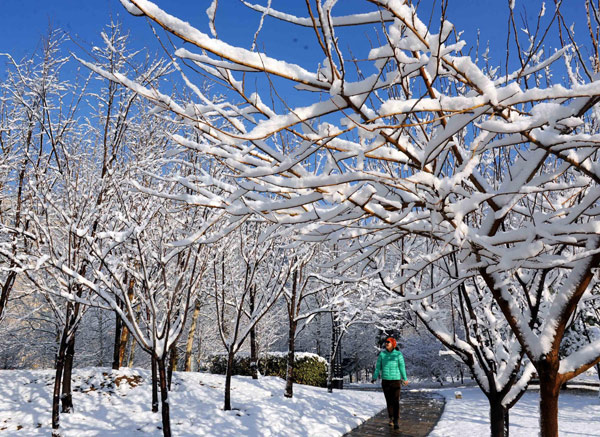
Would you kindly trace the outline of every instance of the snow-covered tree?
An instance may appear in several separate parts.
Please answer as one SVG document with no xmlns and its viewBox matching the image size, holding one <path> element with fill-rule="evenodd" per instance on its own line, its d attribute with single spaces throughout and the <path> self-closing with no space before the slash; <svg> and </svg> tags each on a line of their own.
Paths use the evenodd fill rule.
<svg viewBox="0 0 600 437">
<path fill-rule="evenodd" d="M 427 247 L 427 240 L 417 237 L 401 239 L 400 244 L 391 244 L 387 248 L 389 262 L 400 267 L 389 271 L 401 270 L 403 278 L 381 276 L 384 283 L 396 281 L 401 284 L 394 289 L 401 296 L 409 294 L 423 298 L 412 301 L 412 307 L 419 319 L 438 340 L 469 368 L 472 377 L 489 400 L 491 435 L 508 435 L 509 410 L 520 398 L 527 388 L 527 384 L 533 373 L 533 366 L 522 367 L 524 352 L 483 281 L 477 277 L 463 281 L 456 287 L 443 286 L 437 292 L 433 292 L 444 278 L 458 276 L 458 266 L 454 257 L 449 257 L 440 262 L 430 255 L 437 252 Z"/>
<path fill-rule="evenodd" d="M 16 110 L 21 113 L 22 120 L 10 125 L 10 136 L 23 141 L 13 146 L 18 148 L 21 158 L 16 170 L 17 174 L 14 197 L 10 202 L 16 211 L 12 232 L 25 237 L 22 253 L 28 257 L 22 268 L 27 268 L 28 279 L 38 291 L 45 292 L 51 289 L 58 294 L 65 289 L 70 289 L 74 296 L 78 293 L 71 289 L 73 283 L 56 281 L 56 277 L 40 271 L 31 273 L 29 269 L 40 267 L 48 256 L 46 243 L 57 242 L 57 249 L 79 269 L 84 262 L 76 246 L 69 246 L 69 225 L 60 229 L 66 217 L 75 219 L 77 207 L 87 200 L 88 196 L 79 197 L 77 191 L 90 180 L 83 176 L 80 187 L 75 181 L 82 171 L 87 172 L 88 168 L 76 155 L 83 150 L 87 152 L 75 122 L 77 113 L 86 90 L 85 86 L 79 87 L 62 79 L 62 71 L 69 60 L 62 55 L 61 46 L 65 37 L 59 32 L 52 32 L 44 42 L 40 56 L 22 64 L 13 63 L 14 70 L 9 77 Z M 70 302 L 59 302 L 47 294 L 47 301 L 53 310 L 61 330 L 60 341 L 56 357 L 56 375 L 52 406 L 53 434 L 58 435 L 59 406 L 61 399 L 64 413 L 72 411 L 72 402 L 70 384 L 75 332 L 81 316 L 81 305 Z M 62 215 L 54 213 L 59 202 Z M 43 222 L 44 228 L 38 227 Z"/>
<path fill-rule="evenodd" d="M 243 2 L 266 17 L 282 20 L 293 28 L 305 26 L 313 30 L 315 40 L 305 42 L 323 57 L 309 67 L 301 67 L 292 50 L 280 58 L 220 41 L 215 30 L 210 36 L 165 12 L 149 0 L 121 0 L 132 14 L 146 16 L 189 44 L 174 54 L 194 64 L 238 94 L 239 105 L 204 106 L 175 103 L 171 98 L 117 76 L 110 77 L 133 88 L 159 106 L 189 120 L 204 136 L 200 142 L 179 135 L 173 138 L 185 147 L 220 158 L 238 179 L 229 196 L 205 189 L 203 205 L 222 208 L 234 218 L 255 213 L 274 223 L 294 225 L 307 239 L 352 239 L 347 260 L 352 266 L 376 254 L 389 244 L 411 234 L 429 239 L 434 253 L 421 255 L 423 260 L 456 259 L 457 269 L 438 278 L 434 287 L 416 294 L 405 288 L 403 299 L 417 299 L 481 280 L 518 343 L 540 376 L 541 434 L 556 437 L 559 387 L 600 361 L 600 342 L 592 341 L 563 359 L 558 355 L 564 332 L 581 298 L 593 281 L 592 268 L 600 263 L 600 242 L 596 215 L 600 193 L 597 155 L 598 139 L 595 106 L 600 99 L 600 87 L 595 75 L 597 60 L 588 65 L 580 45 L 572 44 L 555 51 L 542 48 L 543 38 L 554 29 L 549 24 L 557 21 L 564 38 L 579 43 L 556 9 L 553 15 L 543 8 L 539 13 L 542 32 L 531 32 L 523 48 L 518 38 L 510 47 L 519 64 L 511 71 L 479 65 L 462 51 L 466 44 L 443 14 L 440 21 L 427 26 L 410 3 L 399 0 L 369 0 L 358 13 L 341 17 L 335 15 L 336 1 L 307 2 L 305 17 Z M 364 49 L 346 29 L 379 22 L 379 46 Z M 228 129 L 207 124 L 201 109 L 220 114 Z M 250 91 L 248 78 L 254 74 L 274 89 Z M 412 278 L 404 266 L 390 288 L 397 290 Z M 273 95 L 282 97 L 282 101 L 269 104 Z"/>
<path fill-rule="evenodd" d="M 27 156 L 33 169 L 27 185 L 33 194 L 26 214 L 32 225 L 31 245 L 27 252 L 35 267 L 27 271 L 29 280 L 46 298 L 62 327 L 56 361 L 56 372 L 52 420 L 53 433 L 59 435 L 59 401 L 63 412 L 72 412 L 71 375 L 75 351 L 76 333 L 88 305 L 94 304 L 97 299 L 94 288 L 86 285 L 96 283 L 94 271 L 100 268 L 101 262 L 93 256 L 92 246 L 105 222 L 109 224 L 120 206 L 118 187 L 132 153 L 131 143 L 143 141 L 151 130 L 139 111 L 136 124 L 131 120 L 136 112 L 134 102 L 142 100 L 129 89 L 107 81 L 97 87 L 84 80 L 83 86 L 60 80 L 60 72 L 70 58 L 61 57 L 59 44 L 51 39 L 45 54 L 42 75 L 46 82 L 31 76 L 31 94 L 41 96 L 38 137 L 36 141 L 39 159 Z M 126 39 L 113 24 L 103 36 L 106 41 L 106 49 L 95 48 L 95 53 L 99 62 L 111 71 L 128 68 L 134 71 L 132 58 L 136 55 L 126 50 Z M 140 70 L 140 81 L 147 83 L 157 79 L 166 70 L 159 61 Z M 82 115 L 84 103 L 89 111 Z"/>
<path fill-rule="evenodd" d="M 314 318 L 317 314 L 330 312 L 329 303 L 318 304 L 320 300 L 318 295 L 331 286 L 319 278 L 317 255 L 319 251 L 319 245 L 305 245 L 294 248 L 296 249 L 287 255 L 293 257 L 293 271 L 288 286 L 284 288 L 283 295 L 287 312 L 287 325 L 288 329 L 287 340 L 288 345 L 287 358 L 285 397 L 293 397 L 294 369 L 295 364 L 296 342 L 297 337 Z"/>
<path fill-rule="evenodd" d="M 235 355 L 250 336 L 252 331 L 261 320 L 273 307 L 280 297 L 287 283 L 294 264 L 292 257 L 288 256 L 275 239 L 261 240 L 263 224 L 251 221 L 242 224 L 235 230 L 216 243 L 216 255 L 209 270 L 212 274 L 207 285 L 212 291 L 210 296 L 213 300 L 219 335 L 227 354 L 227 363 L 224 398 L 224 410 L 231 410 L 231 380 Z"/>
</svg>

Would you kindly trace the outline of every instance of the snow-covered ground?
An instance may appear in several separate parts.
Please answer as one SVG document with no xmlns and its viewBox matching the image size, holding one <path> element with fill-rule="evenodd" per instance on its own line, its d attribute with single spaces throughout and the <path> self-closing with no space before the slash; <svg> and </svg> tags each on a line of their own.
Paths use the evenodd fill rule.
<svg viewBox="0 0 600 437">
<path fill-rule="evenodd" d="M 429 437 L 450 437 L 481 436 L 489 435 L 488 401 L 478 388 L 470 387 L 468 388 L 446 388 L 434 390 L 446 397 L 446 406 L 441 419 Z M 576 392 L 568 391 L 561 393 L 559 400 L 559 436 L 564 437 L 584 437 L 600 436 L 600 400 L 596 389 Z M 538 435 L 539 431 L 538 417 L 539 407 L 539 397 L 537 391 L 528 391 L 510 411 L 509 420 L 511 437 L 529 437 Z M 459 390 L 463 399 L 456 399 L 455 394 Z"/>
<path fill-rule="evenodd" d="M 274 377 L 264 377 L 256 381 L 246 377 L 234 377 L 232 388 L 232 412 L 222 411 L 224 376 L 199 373 L 175 373 L 171 395 L 172 430 L 175 436 L 239 436 L 251 437 L 282 436 L 341 436 L 384 408 L 384 399 L 381 393 L 344 390 L 328 394 L 325 389 L 295 385 L 293 399 L 283 398 L 284 381 Z M 61 414 L 61 428 L 65 437 L 110 436 L 162 436 L 160 413 L 150 413 L 151 396 L 148 371 L 140 369 L 124 369 L 115 373 L 109 369 L 88 368 L 75 370 L 74 391 L 75 414 Z M 52 370 L 10 371 L 0 371 L 0 436 L 46 436 L 50 434 L 50 415 L 53 374 Z M 476 436 L 489 434 L 488 406 L 485 398 L 477 387 L 452 387 L 448 388 L 418 388 L 438 392 L 446 397 L 446 409 L 440 421 L 432 433 L 431 437 Z M 600 436 L 600 401 L 596 389 L 592 391 L 565 392 L 561 394 L 559 419 L 561 436 Z M 510 412 L 511 437 L 528 437 L 538 434 L 538 393 L 530 390 Z M 462 399 L 454 399 L 457 391 L 461 391 Z"/>
<path fill-rule="evenodd" d="M 256 381 L 248 377 L 234 377 L 232 385 L 232 411 L 222 411 L 224 376 L 200 373 L 175 373 L 170 397 L 172 430 L 174 436 L 249 436 L 341 436 L 381 410 L 386 405 L 383 396 L 367 392 L 344 390 L 330 394 L 324 389 L 299 385 L 294 385 L 294 398 L 288 399 L 283 397 L 285 381 L 275 377 L 264 377 Z M 72 414 L 61 414 L 61 428 L 65 437 L 110 436 L 162 436 L 160 413 L 150 413 L 151 395 L 148 371 L 139 369 L 123 369 L 118 373 L 111 373 L 110 369 L 87 368 L 76 370 L 74 380 L 74 403 L 76 411 Z M 0 371 L 0 436 L 50 436 L 53 374 L 52 370 L 12 371 Z"/>
</svg>

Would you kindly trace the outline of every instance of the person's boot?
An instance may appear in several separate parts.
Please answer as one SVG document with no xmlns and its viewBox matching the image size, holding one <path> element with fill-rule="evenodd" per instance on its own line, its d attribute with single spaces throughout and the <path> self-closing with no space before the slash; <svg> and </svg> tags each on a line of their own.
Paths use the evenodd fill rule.
<svg viewBox="0 0 600 437">
<path fill-rule="evenodd" d="M 393 423 L 393 429 L 399 429 L 400 427 L 399 428 L 399 424 L 398 420 L 394 420 Z"/>
<path fill-rule="evenodd" d="M 394 425 L 394 421 L 391 417 L 389 420 L 389 425 L 392 426 Z"/>
</svg>

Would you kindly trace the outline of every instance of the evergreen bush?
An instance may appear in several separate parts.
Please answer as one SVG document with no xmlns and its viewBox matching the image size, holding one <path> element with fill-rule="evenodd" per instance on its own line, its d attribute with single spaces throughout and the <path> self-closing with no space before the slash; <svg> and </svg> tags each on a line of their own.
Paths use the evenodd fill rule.
<svg viewBox="0 0 600 437">
<path fill-rule="evenodd" d="M 323 358 L 316 354 L 308 353 L 295 353 L 294 383 L 302 384 L 320 387 L 326 387 L 327 383 L 327 361 Z M 267 376 L 278 376 L 285 379 L 287 366 L 287 353 L 268 353 L 259 357 L 258 367 L 260 374 Z M 234 358 L 233 371 L 233 375 L 251 376 L 251 361 L 249 355 L 239 355 Z M 221 374 L 226 374 L 227 356 L 223 354 L 209 356 L 209 369 L 210 373 Z"/>
</svg>

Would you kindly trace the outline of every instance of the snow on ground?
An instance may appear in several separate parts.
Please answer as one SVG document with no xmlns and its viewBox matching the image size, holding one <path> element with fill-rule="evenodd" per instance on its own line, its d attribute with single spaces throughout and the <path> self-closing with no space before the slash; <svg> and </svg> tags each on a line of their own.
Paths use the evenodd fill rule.
<svg viewBox="0 0 600 437">
<path fill-rule="evenodd" d="M 429 437 L 449 437 L 482 436 L 489 435 L 488 401 L 478 388 L 470 387 L 468 388 L 445 388 L 433 390 L 443 395 L 446 399 L 445 409 L 441 419 Z M 561 393 L 559 399 L 559 436 L 564 437 L 600 436 L 600 401 L 597 390 L 567 391 Z M 539 431 L 538 415 L 539 411 L 539 393 L 532 390 L 527 392 L 510 411 L 509 421 L 511 437 L 529 437 L 538 435 Z M 462 399 L 455 399 L 455 391 L 461 391 Z"/>
<path fill-rule="evenodd" d="M 224 377 L 220 375 L 175 372 L 170 397 L 172 430 L 175 436 L 243 436 L 247 437 L 294 436 L 341 436 L 384 408 L 385 403 L 382 393 L 341 390 L 330 394 L 324 389 L 299 385 L 294 385 L 294 399 L 283 398 L 285 381 L 275 377 L 266 377 L 256 380 L 246 377 L 234 377 L 232 385 L 232 411 L 222 411 Z M 140 369 L 122 369 L 118 372 L 103 368 L 76 369 L 73 381 L 75 414 L 61 414 L 61 428 L 64 437 L 162 436 L 160 413 L 150 413 L 151 395 L 148 370 Z M 53 386 L 53 370 L 0 370 L 0 436 L 46 436 L 50 434 L 51 395 Z M 446 408 L 431 437 L 456 437 L 489 435 L 488 403 L 477 387 L 424 388 L 422 383 L 410 387 L 437 392 L 446 397 Z M 562 392 L 559 405 L 560 437 L 600 436 L 600 400 L 596 389 Z M 538 434 L 538 392 L 529 390 L 510 412 L 510 437 L 529 437 Z M 455 391 L 461 391 L 462 399 L 455 399 Z"/>
<path fill-rule="evenodd" d="M 220 375 L 175 372 L 170 397 L 172 431 L 174 436 L 261 436 L 341 436 L 378 412 L 386 405 L 382 394 L 344 390 L 330 394 L 324 389 L 294 384 L 294 398 L 288 399 L 283 396 L 285 381 L 276 377 L 266 377 L 256 380 L 246 377 L 234 377 L 232 384 L 232 411 L 223 412 L 224 377 Z M 113 436 L 162 436 L 160 413 L 150 413 L 151 393 L 148 370 L 139 369 L 122 369 L 118 372 L 99 368 L 75 369 L 73 386 L 75 414 L 61 414 L 61 429 L 64 437 Z M 53 386 L 53 370 L 0 370 L 0 436 L 50 436 L 51 422 L 51 398 Z"/>
</svg>

